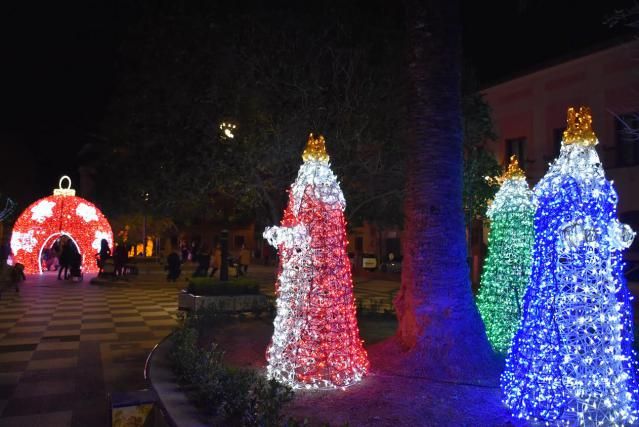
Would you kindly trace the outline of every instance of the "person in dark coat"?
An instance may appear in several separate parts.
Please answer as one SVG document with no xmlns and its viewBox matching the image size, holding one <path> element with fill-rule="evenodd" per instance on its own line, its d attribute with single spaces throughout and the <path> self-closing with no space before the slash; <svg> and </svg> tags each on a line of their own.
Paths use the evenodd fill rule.
<svg viewBox="0 0 639 427">
<path fill-rule="evenodd" d="M 65 280 L 68 279 L 69 270 L 69 266 L 71 261 L 72 251 L 73 251 L 72 246 L 75 244 L 69 240 L 71 239 L 65 238 L 61 243 L 61 254 L 59 258 L 59 264 L 60 266 L 58 272 L 58 280 L 62 280 L 62 275 Z"/>
<path fill-rule="evenodd" d="M 128 255 L 127 246 L 123 243 L 119 243 L 114 250 L 114 272 L 116 276 L 122 276 L 124 273 L 124 269 L 128 261 Z"/>
<path fill-rule="evenodd" d="M 70 252 L 69 259 L 69 277 L 74 278 L 81 278 L 82 276 L 81 268 L 82 262 L 82 257 L 78 250 L 76 246 L 69 241 Z"/>
<path fill-rule="evenodd" d="M 181 247 L 181 250 L 182 262 L 185 263 L 188 261 L 189 257 L 189 250 L 187 244 L 184 242 Z"/>
<path fill-rule="evenodd" d="M 167 264 L 165 268 L 168 269 L 167 280 L 175 282 L 181 273 L 181 263 L 180 256 L 173 250 L 167 257 Z"/>
<path fill-rule="evenodd" d="M 111 251 L 109 247 L 108 241 L 106 239 L 102 239 L 101 242 L 101 247 L 98 256 L 98 262 L 99 272 L 100 274 L 103 270 L 105 263 L 105 262 L 111 255 Z"/>
<path fill-rule="evenodd" d="M 193 272 L 193 277 L 206 277 L 211 263 L 211 255 L 206 247 L 202 247 L 197 255 L 197 259 L 198 265 L 194 273 Z"/>
<path fill-rule="evenodd" d="M 26 280 L 26 277 L 24 273 L 24 265 L 20 263 L 16 263 L 13 267 L 11 273 L 11 280 L 15 285 L 16 291 L 20 290 L 19 289 L 18 284 L 21 282 Z"/>
</svg>

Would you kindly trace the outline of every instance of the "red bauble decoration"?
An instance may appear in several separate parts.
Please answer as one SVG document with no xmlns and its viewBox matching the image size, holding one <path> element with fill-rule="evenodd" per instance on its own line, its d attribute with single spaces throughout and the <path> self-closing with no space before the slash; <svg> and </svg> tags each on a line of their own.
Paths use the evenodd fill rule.
<svg viewBox="0 0 639 427">
<path fill-rule="evenodd" d="M 69 188 L 65 189 L 60 188 L 54 191 L 54 195 L 40 199 L 29 206 L 19 217 L 14 225 L 11 240 L 11 246 L 14 263 L 24 264 L 26 273 L 42 273 L 41 258 L 43 249 L 52 245 L 53 241 L 61 235 L 65 235 L 72 239 L 82 256 L 82 268 L 84 272 L 97 272 L 98 268 L 96 262 L 95 255 L 100 249 L 101 240 L 106 238 L 111 248 L 113 244 L 113 235 L 111 227 L 102 212 L 92 203 L 80 197 L 75 196 L 75 191 Z M 60 183 L 67 177 L 62 177 Z"/>
</svg>

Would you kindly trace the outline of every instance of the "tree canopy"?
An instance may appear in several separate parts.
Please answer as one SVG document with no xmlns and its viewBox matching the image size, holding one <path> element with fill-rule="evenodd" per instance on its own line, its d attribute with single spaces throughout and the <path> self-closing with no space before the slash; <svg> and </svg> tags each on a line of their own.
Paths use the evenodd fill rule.
<svg viewBox="0 0 639 427">
<path fill-rule="evenodd" d="M 364 7 L 336 2 L 296 5 L 282 3 L 225 5 L 209 2 L 189 5 L 142 3 L 120 49 L 116 90 L 104 125 L 103 164 L 98 183 L 99 196 L 111 211 L 122 213 L 143 209 L 143 194 L 150 193 L 147 208 L 160 215 L 168 215 L 180 222 L 195 220 L 260 220 L 270 224 L 278 221 L 286 199 L 286 191 L 301 161 L 301 154 L 309 132 L 324 134 L 329 155 L 347 200 L 347 218 L 352 224 L 367 220 L 385 224 L 401 224 L 406 140 L 406 119 L 403 17 L 389 1 L 377 0 Z M 467 135 L 483 132 L 484 110 L 474 113 L 472 103 Z M 218 125 L 227 121 L 238 125 L 232 139 L 222 137 Z"/>
</svg>

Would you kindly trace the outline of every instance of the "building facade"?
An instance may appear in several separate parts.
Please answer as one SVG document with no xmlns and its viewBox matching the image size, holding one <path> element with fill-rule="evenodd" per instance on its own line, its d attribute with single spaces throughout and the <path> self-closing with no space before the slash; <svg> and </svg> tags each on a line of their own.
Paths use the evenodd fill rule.
<svg viewBox="0 0 639 427">
<path fill-rule="evenodd" d="M 498 139 L 487 143 L 486 148 L 493 152 L 500 163 L 505 164 L 511 155 L 516 153 L 532 187 L 547 171 L 549 163 L 558 155 L 566 120 L 566 113 L 569 106 L 588 106 L 592 109 L 593 127 L 599 141 L 597 148 L 608 178 L 613 180 L 619 197 L 618 211 L 621 220 L 639 231 L 639 40 L 632 40 L 561 62 L 499 84 L 483 89 L 485 99 L 492 108 Z M 639 244 L 636 240 L 628 254 L 639 259 Z"/>
</svg>

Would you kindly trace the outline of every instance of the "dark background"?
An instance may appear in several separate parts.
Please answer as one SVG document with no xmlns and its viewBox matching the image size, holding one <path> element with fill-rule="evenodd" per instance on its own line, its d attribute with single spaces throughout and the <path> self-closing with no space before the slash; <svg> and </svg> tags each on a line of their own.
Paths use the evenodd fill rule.
<svg viewBox="0 0 639 427">
<path fill-rule="evenodd" d="M 115 70 L 119 46 L 126 42 L 126 28 L 140 18 L 140 9 L 131 2 L 114 0 L 110 1 L 19 3 L 3 6 L 1 47 L 2 59 L 0 134 L 2 161 L 0 172 L 0 194 L 18 201 L 20 210 L 37 198 L 50 194 L 62 174 L 70 174 L 78 188 L 78 169 L 82 147 L 101 138 L 100 127 L 117 78 Z M 463 9 L 464 51 L 467 62 L 474 67 L 480 87 L 485 87 L 523 72 L 537 68 L 551 60 L 575 53 L 628 34 L 630 29 L 618 26 L 612 29 L 602 23 L 613 10 L 631 6 L 633 1 L 592 2 L 574 1 L 477 2 L 466 1 Z"/>
<path fill-rule="evenodd" d="M 626 38 L 633 33 L 631 27 L 619 25 L 612 27 L 603 23 L 615 10 L 627 9 L 637 2 L 633 0 L 627 1 L 583 2 L 575 1 L 519 0 L 521 1 L 475 2 L 464 2 L 463 15 L 465 55 L 475 67 L 482 86 L 486 87 L 492 84 L 538 68 L 565 57 L 576 56 L 590 49 L 604 46 L 615 39 Z M 493 7 L 487 8 L 487 3 Z"/>
</svg>

